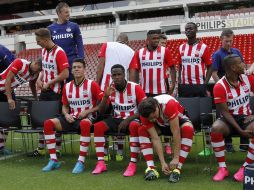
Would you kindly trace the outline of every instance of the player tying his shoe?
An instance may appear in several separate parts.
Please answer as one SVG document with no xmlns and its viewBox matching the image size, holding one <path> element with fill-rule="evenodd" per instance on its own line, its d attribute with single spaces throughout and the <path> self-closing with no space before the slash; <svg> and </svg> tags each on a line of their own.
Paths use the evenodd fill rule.
<svg viewBox="0 0 254 190">
<path fill-rule="evenodd" d="M 47 120 L 44 123 L 44 133 L 47 146 L 50 155 L 50 159 L 47 165 L 42 170 L 46 172 L 59 168 L 61 164 L 57 159 L 56 150 L 56 140 L 55 131 L 76 131 L 80 132 L 80 152 L 78 160 L 72 172 L 72 173 L 77 174 L 83 172 L 85 168 L 84 163 L 90 141 L 90 128 L 94 119 L 92 114 L 98 110 L 98 106 L 95 104 L 102 99 L 103 94 L 99 86 L 96 82 L 91 80 L 85 79 L 85 64 L 84 60 L 80 58 L 76 58 L 73 62 L 72 68 L 72 72 L 74 79 L 65 85 L 63 90 L 62 99 L 63 106 L 62 107 L 62 115 L 56 118 Z"/>
<path fill-rule="evenodd" d="M 98 161 L 95 168 L 92 173 L 95 174 L 99 174 L 107 170 L 104 160 L 104 148 L 105 140 L 104 136 L 106 132 L 115 133 L 119 132 L 126 133 L 129 131 L 130 135 L 130 143 L 131 161 L 123 175 L 127 177 L 128 176 L 133 176 L 136 171 L 136 163 L 139 150 L 138 128 L 140 125 L 139 121 L 133 120 L 139 118 L 137 106 L 146 96 L 143 90 L 138 84 L 131 82 L 125 80 L 125 70 L 123 66 L 119 64 L 117 64 L 111 67 L 111 75 L 113 82 L 107 89 L 104 94 L 104 96 L 99 107 L 99 112 L 102 113 L 106 110 L 108 105 L 111 104 L 113 108 L 113 116 L 108 117 L 108 118 L 94 124 L 94 140 L 96 148 L 96 154 L 98 158 Z"/>
<path fill-rule="evenodd" d="M 225 145 L 224 138 L 233 134 L 238 134 L 243 137 L 252 138 L 251 143 L 250 141 L 247 157 L 244 163 L 240 169 L 235 173 L 233 178 L 237 181 L 242 182 L 244 177 L 244 168 L 245 166 L 254 162 L 254 140 L 253 136 L 254 132 L 254 117 L 251 112 L 249 99 L 251 90 L 254 93 L 254 76 L 250 75 L 248 76 L 244 74 L 245 70 L 245 67 L 239 56 L 240 55 L 232 54 L 225 57 L 223 61 L 223 65 L 225 69 L 225 76 L 220 79 L 214 86 L 214 99 L 216 106 L 222 116 L 214 122 L 211 131 L 211 140 L 213 149 L 219 165 L 218 171 L 213 178 L 214 181 L 223 181 L 225 177 L 230 176 L 225 162 Z"/>
<path fill-rule="evenodd" d="M 175 98 L 169 95 L 160 95 L 153 98 L 150 97 L 141 102 L 138 108 L 142 125 L 138 130 L 140 146 L 148 167 L 145 172 L 145 180 L 150 180 L 157 179 L 159 176 L 158 172 L 156 171 L 153 159 L 153 147 L 154 147 L 159 157 L 161 164 L 162 170 L 164 174 L 169 175 L 169 182 L 175 183 L 180 180 L 180 175 L 182 166 L 191 149 L 194 130 L 192 124 L 189 119 L 186 115 L 186 111 L 179 103 Z M 174 154 L 169 166 L 164 159 L 163 150 L 160 138 L 157 134 L 168 135 L 173 136 L 173 150 Z"/>
</svg>

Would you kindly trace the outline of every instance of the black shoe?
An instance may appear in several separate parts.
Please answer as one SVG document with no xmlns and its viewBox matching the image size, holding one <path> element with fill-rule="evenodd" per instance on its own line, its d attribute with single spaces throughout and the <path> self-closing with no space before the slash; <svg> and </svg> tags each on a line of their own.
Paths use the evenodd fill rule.
<svg viewBox="0 0 254 190">
<path fill-rule="evenodd" d="M 180 171 L 178 169 L 174 169 L 169 175 L 168 181 L 172 183 L 175 183 L 179 181 L 180 179 Z"/>
<path fill-rule="evenodd" d="M 240 145 L 239 147 L 239 151 L 242 152 L 247 152 L 249 147 L 248 145 Z"/>
<path fill-rule="evenodd" d="M 225 147 L 227 153 L 231 153 L 235 152 L 234 148 L 232 144 L 226 144 Z"/>
<path fill-rule="evenodd" d="M 46 151 L 47 150 L 38 148 L 32 152 L 28 154 L 28 157 L 34 157 L 45 156 L 46 152 Z"/>
<path fill-rule="evenodd" d="M 159 178 L 159 173 L 156 171 L 158 170 L 152 169 L 148 167 L 145 172 L 145 177 L 144 175 L 145 180 L 149 181 L 154 180 Z"/>
</svg>

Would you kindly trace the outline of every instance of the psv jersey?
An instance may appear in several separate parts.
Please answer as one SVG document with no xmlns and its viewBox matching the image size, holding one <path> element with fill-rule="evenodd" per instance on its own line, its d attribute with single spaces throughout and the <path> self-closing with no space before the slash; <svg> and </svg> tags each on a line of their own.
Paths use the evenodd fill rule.
<svg viewBox="0 0 254 190">
<path fill-rule="evenodd" d="M 185 115 L 184 114 L 185 110 L 183 106 L 173 97 L 165 94 L 166 95 L 161 95 L 154 97 L 158 102 L 159 103 L 160 111 L 160 115 L 156 122 L 158 125 L 162 127 L 169 126 L 169 121 L 177 117 L 179 117 L 179 119 L 184 118 L 189 118 Z M 141 116 L 140 117 L 141 121 L 144 126 L 148 129 L 154 127 L 154 123 L 149 121 L 148 119 Z"/>
<path fill-rule="evenodd" d="M 114 111 L 113 117 L 116 118 L 126 119 L 127 118 L 137 113 L 138 113 L 138 105 L 142 100 L 146 98 L 146 96 L 144 92 L 140 86 L 138 84 L 128 81 L 125 90 L 122 92 L 116 91 L 112 93 L 109 97 L 109 103 L 111 103 Z"/>
<path fill-rule="evenodd" d="M 78 118 L 79 113 L 83 111 L 83 110 L 87 110 L 92 108 L 96 105 L 97 101 L 101 100 L 103 96 L 103 93 L 98 85 L 95 81 L 84 79 L 82 83 L 81 84 L 77 86 L 74 82 L 73 80 L 66 84 L 63 89 L 62 100 L 63 105 L 66 105 L 70 107 L 70 113 L 74 118 Z"/>
<path fill-rule="evenodd" d="M 231 85 L 230 84 L 227 80 L 225 76 L 220 79 L 216 84 L 214 87 L 214 100 L 215 104 L 223 103 L 227 103 L 228 108 L 230 113 L 234 115 L 249 115 L 251 114 L 250 103 L 249 99 L 251 90 L 253 93 L 254 91 L 254 76 L 252 75 L 249 76 L 245 75 L 240 75 L 239 78 L 238 86 L 236 88 Z"/>
<path fill-rule="evenodd" d="M 12 81 L 11 82 L 11 87 L 12 89 L 17 87 L 29 81 L 36 79 L 39 76 L 37 75 L 31 75 L 31 73 L 29 71 L 29 64 L 31 63 L 24 59 L 15 59 L 10 65 L 7 69 L 0 74 L 0 90 L 1 92 L 5 91 L 5 86 L 6 78 L 10 70 L 11 71 L 15 74 L 15 75 Z"/>
</svg>

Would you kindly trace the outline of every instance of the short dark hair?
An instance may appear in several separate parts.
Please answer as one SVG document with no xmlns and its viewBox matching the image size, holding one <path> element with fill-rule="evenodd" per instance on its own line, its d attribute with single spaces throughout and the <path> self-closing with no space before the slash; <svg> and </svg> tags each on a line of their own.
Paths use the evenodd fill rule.
<svg viewBox="0 0 254 190">
<path fill-rule="evenodd" d="M 160 34 L 159 37 L 161 39 L 167 40 L 167 36 L 164 34 Z"/>
<path fill-rule="evenodd" d="M 149 30 L 147 33 L 147 37 L 148 35 L 157 34 L 161 34 L 161 30 Z"/>
<path fill-rule="evenodd" d="M 59 5 L 56 6 L 56 12 L 59 13 L 63 7 L 65 7 L 69 8 L 69 5 L 65 2 L 61 2 L 57 4 Z"/>
<path fill-rule="evenodd" d="M 114 65 L 111 67 L 111 73 L 113 69 L 120 68 L 123 72 L 124 73 L 125 73 L 125 69 L 122 65 L 118 64 Z"/>
<path fill-rule="evenodd" d="M 196 23 L 192 22 L 188 22 L 185 26 L 189 24 L 193 25 L 195 28 L 196 29 L 198 29 L 198 27 Z"/>
<path fill-rule="evenodd" d="M 225 70 L 227 70 L 231 68 L 230 66 L 233 64 L 234 64 L 233 59 L 238 58 L 240 58 L 240 56 L 236 54 L 231 54 L 227 56 L 223 59 L 223 60 L 222 64 Z"/>
<path fill-rule="evenodd" d="M 141 116 L 146 118 L 149 117 L 150 114 L 156 111 L 156 107 L 158 106 L 158 102 L 155 98 L 149 97 L 145 99 L 138 105 L 138 109 L 139 113 Z"/>
<path fill-rule="evenodd" d="M 46 28 L 39 28 L 41 29 L 37 29 L 35 32 L 35 35 L 38 37 L 44 38 L 51 39 L 51 35 L 49 30 Z"/>
<path fill-rule="evenodd" d="M 83 58 L 74 58 L 73 61 L 73 63 L 76 62 L 82 63 L 84 67 L 86 67 L 86 63 Z"/>
<path fill-rule="evenodd" d="M 221 36 L 221 38 L 225 36 L 228 37 L 232 35 L 234 35 L 234 34 L 233 30 L 229 29 L 224 29 L 222 32 L 220 38 Z"/>
</svg>

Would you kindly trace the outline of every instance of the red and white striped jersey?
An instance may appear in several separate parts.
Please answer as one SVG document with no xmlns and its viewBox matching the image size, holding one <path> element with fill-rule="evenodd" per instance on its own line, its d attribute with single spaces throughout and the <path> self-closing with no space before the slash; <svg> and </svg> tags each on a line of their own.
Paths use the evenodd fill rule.
<svg viewBox="0 0 254 190">
<path fill-rule="evenodd" d="M 75 118 L 77 118 L 80 112 L 84 110 L 87 110 L 93 108 L 96 104 L 96 102 L 101 100 L 103 96 L 103 92 L 101 91 L 99 86 L 95 81 L 84 79 L 82 83 L 81 84 L 77 86 L 73 80 L 69 82 L 65 85 L 63 89 L 62 100 L 63 105 L 66 105 L 70 107 L 70 114 Z"/>
<path fill-rule="evenodd" d="M 128 46 L 124 44 L 117 42 L 108 42 L 103 44 L 100 50 L 98 57 L 101 57 L 105 58 L 105 62 L 103 74 L 100 85 L 102 91 L 105 91 L 106 89 L 112 81 L 111 76 L 111 67 L 116 64 L 121 64 L 125 69 L 125 77 L 127 81 L 127 72 L 129 68 L 130 63 L 134 55 L 134 51 Z"/>
<path fill-rule="evenodd" d="M 250 103 L 249 99 L 251 90 L 253 93 L 254 91 L 254 76 L 252 75 L 249 76 L 245 75 L 240 75 L 239 79 L 238 86 L 237 88 L 233 87 L 227 80 L 225 76 L 223 77 L 215 84 L 214 89 L 214 98 L 215 104 L 223 103 L 227 103 L 228 108 L 230 113 L 234 115 L 249 115 L 251 114 Z"/>
<path fill-rule="evenodd" d="M 29 71 L 29 64 L 31 63 L 24 59 L 15 59 L 9 66 L 7 69 L 0 74 L 0 91 L 3 92 L 5 91 L 5 84 L 6 78 L 10 70 L 11 71 L 15 74 L 15 75 L 11 82 L 11 88 L 13 89 L 29 81 L 36 79 L 39 76 L 37 75 L 31 75 L 31 73 Z"/>
<path fill-rule="evenodd" d="M 204 84 L 206 73 L 206 66 L 211 65 L 212 63 L 211 59 L 211 55 L 208 49 L 207 45 L 202 42 L 199 42 L 192 45 L 189 45 L 187 42 L 181 45 L 180 44 L 179 51 L 180 56 L 178 62 L 182 65 L 181 76 L 181 84 Z"/>
<path fill-rule="evenodd" d="M 184 118 L 189 118 L 185 115 L 184 114 L 185 110 L 183 106 L 173 97 L 169 95 L 165 94 L 163 95 L 155 96 L 154 98 L 158 101 L 160 108 L 160 115 L 156 122 L 158 125 L 162 127 L 169 126 L 169 121 L 177 117 L 178 115 L 179 119 Z M 154 123 L 149 121 L 148 119 L 141 116 L 140 116 L 142 124 L 148 129 L 152 127 L 154 127 Z"/>
<path fill-rule="evenodd" d="M 159 46 L 156 50 L 150 52 L 146 47 L 141 49 L 135 53 L 134 57 L 130 65 L 130 69 L 136 69 L 140 71 L 141 71 L 141 85 L 145 93 L 154 94 L 154 95 L 159 94 L 166 93 L 167 89 L 166 88 L 165 80 L 166 76 L 166 72 L 167 68 L 172 66 L 175 65 L 170 52 L 167 48 Z"/>
<path fill-rule="evenodd" d="M 43 78 L 43 82 L 44 84 L 54 79 L 65 69 L 69 67 L 69 65 L 67 57 L 64 51 L 61 47 L 57 46 L 54 47 L 54 48 L 49 51 L 47 51 L 44 47 L 42 50 L 42 66 Z M 60 93 L 61 89 L 60 81 L 59 83 L 56 83 L 50 87 L 56 93 Z"/>
<path fill-rule="evenodd" d="M 112 93 L 109 97 L 109 103 L 111 103 L 114 111 L 114 113 L 113 117 L 116 118 L 120 118 L 125 119 L 137 113 L 138 113 L 138 105 L 142 100 L 146 98 L 146 96 L 144 92 L 140 86 L 138 84 L 128 81 L 125 90 L 122 92 L 116 91 Z"/>
</svg>

